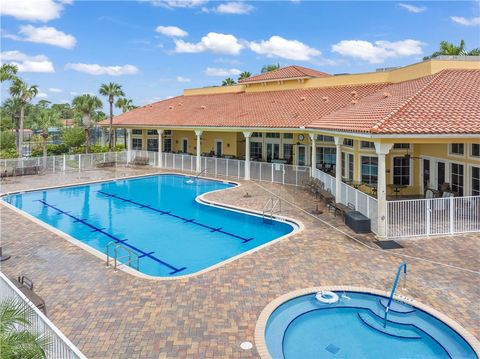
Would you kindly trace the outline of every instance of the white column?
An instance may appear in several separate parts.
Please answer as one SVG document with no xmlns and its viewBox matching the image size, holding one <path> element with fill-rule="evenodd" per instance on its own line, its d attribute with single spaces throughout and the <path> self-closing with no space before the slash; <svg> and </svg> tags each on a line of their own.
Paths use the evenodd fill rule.
<svg viewBox="0 0 480 359">
<path fill-rule="evenodd" d="M 243 132 L 243 134 L 245 138 L 245 180 L 250 180 L 250 168 L 251 170 L 250 161 L 250 140 L 252 133 L 253 132 Z"/>
<path fill-rule="evenodd" d="M 385 143 L 375 142 L 375 147 L 378 158 L 378 170 L 377 193 L 377 235 L 378 239 L 386 239 L 386 218 L 387 214 L 386 201 L 386 153 L 387 155 L 394 144 L 389 143 Z"/>
<path fill-rule="evenodd" d="M 161 168 L 163 167 L 163 135 L 164 131 L 163 129 L 159 129 L 157 130 L 158 134 L 158 167 Z"/>
<path fill-rule="evenodd" d="M 342 173 L 342 166 L 341 155 L 343 138 L 335 136 L 334 140 L 336 147 L 336 154 L 335 175 L 336 183 L 335 200 L 337 203 L 341 202 L 341 195 Z"/>
<path fill-rule="evenodd" d="M 201 136 L 203 132 L 202 130 L 195 130 L 196 138 L 196 172 L 199 173 L 202 171 L 201 168 Z"/>
<path fill-rule="evenodd" d="M 132 142 L 132 129 L 127 129 L 127 162 L 128 164 L 131 160 Z"/>
<path fill-rule="evenodd" d="M 316 167 L 316 136 L 318 135 L 310 133 L 309 136 L 310 136 L 311 144 L 311 170 L 310 172 L 312 177 L 314 175 Z"/>
</svg>

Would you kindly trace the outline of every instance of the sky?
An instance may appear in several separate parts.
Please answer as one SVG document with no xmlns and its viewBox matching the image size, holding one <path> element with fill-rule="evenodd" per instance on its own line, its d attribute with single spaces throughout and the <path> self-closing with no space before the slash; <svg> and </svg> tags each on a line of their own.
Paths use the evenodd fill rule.
<svg viewBox="0 0 480 359">
<path fill-rule="evenodd" d="M 480 47 L 480 1 L 431 1 L 423 2 L 373 1 L 257 1 L 158 0 L 130 1 L 39 0 L 1 0 L 1 63 L 15 63 L 20 69 L 19 75 L 30 84 L 38 84 L 40 92 L 35 101 L 45 99 L 55 103 L 71 101 L 76 95 L 86 93 L 97 94 L 100 84 L 113 81 L 122 85 L 127 97 L 132 99 L 135 105 L 142 105 L 182 94 L 183 89 L 188 88 L 218 85 L 227 77 L 237 78 L 241 70 L 257 74 L 265 64 L 299 65 L 334 74 L 374 71 L 378 68 L 408 65 L 417 62 L 438 49 L 440 41 L 445 40 L 458 44 L 462 38 L 469 49 Z M 3 84 L 1 94 L 3 100 L 8 97 L 8 84 Z"/>
</svg>

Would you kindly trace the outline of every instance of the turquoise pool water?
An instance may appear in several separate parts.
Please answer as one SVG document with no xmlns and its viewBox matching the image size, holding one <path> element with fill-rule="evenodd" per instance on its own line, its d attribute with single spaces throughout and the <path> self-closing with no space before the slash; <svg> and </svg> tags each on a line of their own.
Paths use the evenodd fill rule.
<svg viewBox="0 0 480 359">
<path fill-rule="evenodd" d="M 383 317 L 386 298 L 370 294 L 353 292 L 336 292 L 341 299 L 335 304 L 322 304 L 317 301 L 314 294 L 298 297 L 282 304 L 274 311 L 268 320 L 265 335 L 268 350 L 274 359 L 349 358 L 461 358 L 477 358 L 476 354 L 466 341 L 456 332 L 444 323 L 425 312 L 406 304 L 395 302 L 390 309 L 387 326 L 383 325 Z"/>
<path fill-rule="evenodd" d="M 236 185 L 231 183 L 204 179 L 194 179 L 181 175 L 167 174 L 128 179 L 14 194 L 3 198 L 3 200 L 99 251 L 105 253 L 107 244 L 112 241 L 119 243 L 139 254 L 139 271 L 152 276 L 169 277 L 191 274 L 207 268 L 292 232 L 295 227 L 291 224 L 281 220 L 265 221 L 260 216 L 199 203 L 195 200 L 202 193 L 230 188 Z"/>
</svg>

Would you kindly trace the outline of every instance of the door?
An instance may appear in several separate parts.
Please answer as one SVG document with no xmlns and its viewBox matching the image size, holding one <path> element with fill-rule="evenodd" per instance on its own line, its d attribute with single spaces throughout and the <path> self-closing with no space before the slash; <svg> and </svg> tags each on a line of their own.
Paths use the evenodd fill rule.
<svg viewBox="0 0 480 359">
<path fill-rule="evenodd" d="M 446 174 L 445 169 L 446 167 L 444 162 L 437 162 L 437 190 L 440 190 L 443 183 L 445 183 L 446 178 Z"/>
<path fill-rule="evenodd" d="M 182 142 L 182 152 L 184 153 L 188 153 L 188 139 L 183 139 Z"/>
<path fill-rule="evenodd" d="M 223 154 L 223 142 L 219 140 L 217 140 L 215 144 L 215 154 L 217 157 L 221 157 Z"/>
<path fill-rule="evenodd" d="M 306 164 L 306 146 L 304 145 L 298 145 L 297 148 L 296 164 L 300 166 L 305 166 Z"/>
<path fill-rule="evenodd" d="M 426 159 L 424 159 L 423 162 L 423 168 L 422 177 L 423 189 L 425 192 L 425 189 L 429 188 L 430 184 L 430 160 Z"/>
<path fill-rule="evenodd" d="M 280 145 L 277 143 L 267 143 L 267 162 L 271 162 L 274 159 L 279 159 L 280 153 Z"/>
</svg>

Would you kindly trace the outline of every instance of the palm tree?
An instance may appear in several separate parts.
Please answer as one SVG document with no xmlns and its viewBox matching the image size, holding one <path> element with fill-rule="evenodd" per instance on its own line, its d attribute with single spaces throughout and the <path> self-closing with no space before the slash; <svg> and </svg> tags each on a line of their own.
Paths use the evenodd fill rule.
<svg viewBox="0 0 480 359">
<path fill-rule="evenodd" d="M 125 96 L 121 85 L 111 82 L 110 83 L 101 85 L 99 91 L 100 94 L 108 97 L 110 108 L 110 113 L 109 136 L 109 151 L 113 150 L 112 149 L 113 135 L 112 131 L 113 121 L 113 105 L 115 97 L 121 97 Z"/>
<path fill-rule="evenodd" d="M 480 49 L 478 48 L 473 49 L 470 51 L 466 51 L 465 45 L 465 41 L 461 39 L 459 46 L 453 44 L 446 41 L 441 41 L 439 51 L 434 52 L 431 56 L 427 56 L 422 59 L 427 60 L 440 56 L 444 55 L 451 56 L 480 56 Z"/>
<path fill-rule="evenodd" d="M 85 134 L 86 142 L 85 140 L 86 148 L 86 153 L 88 153 L 90 149 L 90 128 L 92 124 L 92 118 L 96 115 L 95 111 L 103 107 L 103 105 L 100 99 L 93 95 L 85 94 L 76 97 L 72 100 L 72 104 L 74 108 L 77 112 L 81 114 L 82 118 L 82 125 L 85 130 Z"/>
<path fill-rule="evenodd" d="M 240 75 L 239 74 L 238 81 L 240 81 L 248 78 L 251 77 L 251 73 L 247 71 L 243 71 Z"/>
<path fill-rule="evenodd" d="M 261 73 L 265 73 L 280 69 L 280 64 L 271 64 L 269 65 L 264 65 L 261 70 Z"/>
<path fill-rule="evenodd" d="M 60 124 L 60 118 L 59 114 L 55 111 L 50 109 L 42 109 L 37 115 L 34 119 L 34 123 L 33 124 L 34 128 L 40 130 L 42 139 L 43 159 L 43 167 L 45 171 L 47 167 L 47 140 L 49 136 L 49 128 L 54 127 L 58 127 Z"/>
<path fill-rule="evenodd" d="M 232 78 L 228 78 L 222 81 L 222 86 L 230 86 L 236 84 L 236 83 Z"/>
<path fill-rule="evenodd" d="M 118 98 L 116 103 L 115 105 L 116 107 L 121 109 L 123 114 L 124 113 L 134 109 L 138 107 L 133 105 L 133 101 L 124 97 L 119 97 L 121 98 Z M 124 147 L 127 148 L 127 130 L 128 129 L 124 128 Z"/>
<path fill-rule="evenodd" d="M 27 329 L 32 325 L 28 318 L 27 308 L 25 304 L 12 298 L 8 298 L 0 302 L 0 352 L 3 358 L 41 359 L 47 357 L 47 354 L 51 347 L 51 343 L 48 337 L 36 334 Z"/>
<path fill-rule="evenodd" d="M 23 137 L 24 118 L 25 114 L 25 108 L 28 103 L 38 94 L 38 86 L 36 85 L 29 86 L 27 83 L 18 78 L 15 78 L 10 88 L 10 93 L 13 97 L 19 101 L 20 105 L 20 116 L 18 138 L 18 143 L 17 150 L 19 157 L 22 157 Z"/>
<path fill-rule="evenodd" d="M 0 68 L 0 82 L 15 80 L 18 69 L 19 68 L 15 65 L 7 64 L 2 64 Z"/>
</svg>

